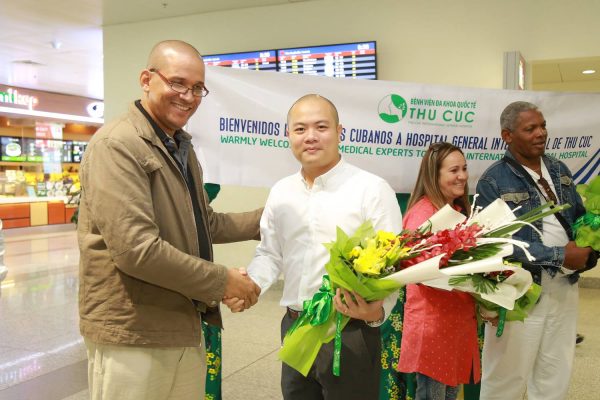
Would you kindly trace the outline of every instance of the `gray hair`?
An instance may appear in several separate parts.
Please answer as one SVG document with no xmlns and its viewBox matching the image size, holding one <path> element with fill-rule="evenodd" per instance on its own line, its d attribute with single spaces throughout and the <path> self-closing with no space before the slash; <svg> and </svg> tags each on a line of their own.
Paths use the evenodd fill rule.
<svg viewBox="0 0 600 400">
<path fill-rule="evenodd" d="M 517 101 L 512 103 L 511 103 L 505 108 L 501 114 L 500 119 L 501 130 L 505 130 L 512 131 L 515 129 L 520 113 L 527 111 L 534 110 L 534 111 L 539 109 L 535 104 L 529 102 L 521 101 Z"/>
</svg>

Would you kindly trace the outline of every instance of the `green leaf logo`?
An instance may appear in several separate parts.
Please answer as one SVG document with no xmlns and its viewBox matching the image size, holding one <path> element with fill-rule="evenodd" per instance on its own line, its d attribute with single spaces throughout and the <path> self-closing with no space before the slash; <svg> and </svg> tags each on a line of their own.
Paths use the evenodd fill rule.
<svg viewBox="0 0 600 400">
<path fill-rule="evenodd" d="M 378 105 L 378 112 L 379 116 L 384 122 L 389 123 L 396 123 L 403 119 L 406 115 L 407 111 L 407 104 L 403 97 L 399 95 L 395 94 L 391 94 L 381 99 Z"/>
</svg>

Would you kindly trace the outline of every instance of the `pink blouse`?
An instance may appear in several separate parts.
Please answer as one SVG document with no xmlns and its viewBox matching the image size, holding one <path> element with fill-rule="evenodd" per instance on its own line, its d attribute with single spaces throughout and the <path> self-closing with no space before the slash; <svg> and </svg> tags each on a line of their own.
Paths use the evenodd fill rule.
<svg viewBox="0 0 600 400">
<path fill-rule="evenodd" d="M 469 383 L 472 371 L 476 383 L 480 378 L 480 369 L 475 302 L 470 294 L 457 291 L 446 291 L 419 284 L 407 286 L 407 298 L 404 310 L 404 319 L 399 364 L 397 369 L 401 372 L 418 372 L 444 384 L 454 386 L 464 383 Z M 420 200 L 408 211 L 403 219 L 403 228 L 408 229 L 416 229 L 438 210 L 427 197 Z"/>
</svg>

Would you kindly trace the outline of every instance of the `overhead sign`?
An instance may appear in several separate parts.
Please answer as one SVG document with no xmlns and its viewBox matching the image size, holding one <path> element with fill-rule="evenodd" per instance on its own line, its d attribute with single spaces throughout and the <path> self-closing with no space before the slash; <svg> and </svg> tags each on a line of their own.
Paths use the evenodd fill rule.
<svg viewBox="0 0 600 400">
<path fill-rule="evenodd" d="M 0 90 L 0 103 L 10 104 L 14 105 L 27 107 L 30 111 L 37 105 L 39 101 L 37 97 L 26 94 L 21 94 L 18 89 L 10 87 L 6 87 L 6 91 Z"/>
<path fill-rule="evenodd" d="M 18 88 L 0 84 L 0 114 L 12 114 L 55 119 L 66 121 L 80 122 L 98 124 L 102 124 L 104 111 L 103 102 L 99 100 L 70 95 L 47 92 L 30 89 Z"/>
</svg>

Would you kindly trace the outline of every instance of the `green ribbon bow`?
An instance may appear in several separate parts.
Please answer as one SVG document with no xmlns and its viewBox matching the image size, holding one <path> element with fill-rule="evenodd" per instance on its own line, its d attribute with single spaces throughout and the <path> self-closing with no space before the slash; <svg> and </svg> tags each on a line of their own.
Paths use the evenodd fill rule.
<svg viewBox="0 0 600 400">
<path fill-rule="evenodd" d="M 323 275 L 322 284 L 317 293 L 314 294 L 312 299 L 304 301 L 302 314 L 294 323 L 288 331 L 287 336 L 293 332 L 299 327 L 308 324 L 315 326 L 323 324 L 329 320 L 331 312 L 334 293 L 330 279 L 328 275 Z"/>
<path fill-rule="evenodd" d="M 573 226 L 573 231 L 576 232 L 583 226 L 589 226 L 592 230 L 596 230 L 600 229 L 600 214 L 594 214 L 588 211 L 587 213 L 577 219 L 577 220 Z"/>
<path fill-rule="evenodd" d="M 323 275 L 322 285 L 312 299 L 304 301 L 303 308 L 308 320 L 312 326 L 320 325 L 326 322 L 332 310 L 332 303 L 334 295 L 335 294 L 328 275 Z"/>
</svg>

